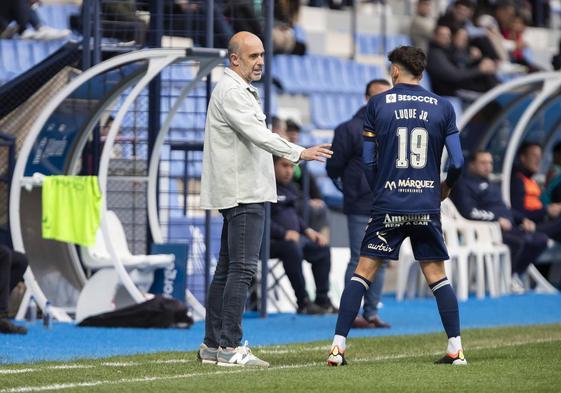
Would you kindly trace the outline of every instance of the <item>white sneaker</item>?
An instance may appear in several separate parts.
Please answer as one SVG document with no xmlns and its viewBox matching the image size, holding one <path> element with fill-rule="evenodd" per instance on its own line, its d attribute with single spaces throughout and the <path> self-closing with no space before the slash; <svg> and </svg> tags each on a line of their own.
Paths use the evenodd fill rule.
<svg viewBox="0 0 561 393">
<path fill-rule="evenodd" d="M 258 358 L 252 354 L 247 341 L 245 341 L 244 346 L 240 346 L 230 350 L 222 348 L 218 348 L 217 361 L 217 366 L 234 367 L 269 367 L 269 363 Z"/>
<path fill-rule="evenodd" d="M 41 26 L 37 31 L 34 38 L 41 40 L 52 40 L 61 39 L 67 36 L 71 33 L 69 29 L 58 29 L 47 26 Z"/>
<path fill-rule="evenodd" d="M 513 294 L 520 295 L 525 293 L 526 291 L 523 283 L 518 274 L 513 274 L 511 280 L 511 293 Z"/>
</svg>

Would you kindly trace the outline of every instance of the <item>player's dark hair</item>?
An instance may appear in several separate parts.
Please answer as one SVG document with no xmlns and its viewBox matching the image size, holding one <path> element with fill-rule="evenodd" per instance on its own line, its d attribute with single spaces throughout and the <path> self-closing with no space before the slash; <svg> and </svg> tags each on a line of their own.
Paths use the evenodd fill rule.
<svg viewBox="0 0 561 393">
<path fill-rule="evenodd" d="M 271 119 L 271 124 L 273 129 L 281 126 L 281 122 L 282 120 L 277 116 L 273 115 Z"/>
<path fill-rule="evenodd" d="M 473 163 L 471 162 L 475 162 L 480 154 L 491 154 L 489 151 L 481 149 L 482 150 L 477 150 L 471 153 L 468 157 L 468 162 Z"/>
<path fill-rule="evenodd" d="M 299 124 L 295 121 L 291 119 L 287 119 L 286 122 L 286 127 L 287 131 L 291 131 L 300 132 L 301 130 L 301 128 Z"/>
<path fill-rule="evenodd" d="M 369 91 L 371 86 L 376 84 L 381 85 L 387 86 L 391 86 L 390 82 L 385 79 L 374 79 L 367 83 L 365 91 L 365 96 L 367 96 L 369 95 Z"/>
<path fill-rule="evenodd" d="M 469 0 L 456 0 L 453 4 L 453 6 L 463 6 L 467 7 L 471 9 L 475 8 L 475 5 L 473 1 Z"/>
<path fill-rule="evenodd" d="M 397 64 L 403 67 L 416 78 L 420 78 L 426 66 L 426 56 L 422 50 L 418 48 L 411 46 L 401 46 L 396 48 L 389 53 L 388 58 L 391 63 Z"/>
<path fill-rule="evenodd" d="M 542 146 L 539 143 L 531 141 L 526 141 L 522 143 L 518 150 L 518 156 L 524 155 L 530 148 L 536 146 L 540 148 L 541 150 Z"/>
</svg>

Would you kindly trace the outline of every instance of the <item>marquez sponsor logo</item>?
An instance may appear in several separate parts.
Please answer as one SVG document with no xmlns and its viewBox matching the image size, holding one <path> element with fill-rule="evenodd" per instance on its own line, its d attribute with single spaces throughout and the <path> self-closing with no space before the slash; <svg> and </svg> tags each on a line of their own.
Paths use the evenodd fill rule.
<svg viewBox="0 0 561 393">
<path fill-rule="evenodd" d="M 434 189 L 434 180 L 421 180 L 406 178 L 408 179 L 399 179 L 396 184 L 396 181 L 386 181 L 384 188 L 391 191 L 396 190 L 399 192 L 416 193 L 422 193 L 426 189 Z"/>
</svg>

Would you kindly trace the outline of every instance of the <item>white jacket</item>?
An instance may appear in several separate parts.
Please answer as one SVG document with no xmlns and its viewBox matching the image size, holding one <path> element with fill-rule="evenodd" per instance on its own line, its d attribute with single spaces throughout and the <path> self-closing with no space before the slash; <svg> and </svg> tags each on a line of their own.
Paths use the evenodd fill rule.
<svg viewBox="0 0 561 393">
<path fill-rule="evenodd" d="M 277 202 L 276 185 L 272 154 L 282 157 L 297 163 L 304 148 L 289 142 L 269 130 L 266 126 L 266 117 L 260 106 L 257 90 L 232 70 L 227 68 L 222 78 L 217 84 L 211 96 L 206 118 L 201 191 L 201 208 L 206 209 L 225 209 L 248 203 Z"/>
</svg>

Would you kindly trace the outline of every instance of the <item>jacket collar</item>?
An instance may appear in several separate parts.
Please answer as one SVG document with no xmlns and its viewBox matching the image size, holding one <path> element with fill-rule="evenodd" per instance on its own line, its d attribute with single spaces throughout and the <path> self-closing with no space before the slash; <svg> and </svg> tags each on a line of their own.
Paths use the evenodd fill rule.
<svg viewBox="0 0 561 393">
<path fill-rule="evenodd" d="M 236 72 L 229 68 L 225 68 L 225 69 L 224 73 L 231 78 L 237 83 L 249 91 L 253 94 L 258 94 L 258 90 L 255 87 L 248 83 L 239 75 Z"/>
</svg>

